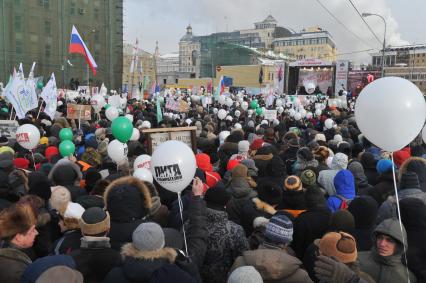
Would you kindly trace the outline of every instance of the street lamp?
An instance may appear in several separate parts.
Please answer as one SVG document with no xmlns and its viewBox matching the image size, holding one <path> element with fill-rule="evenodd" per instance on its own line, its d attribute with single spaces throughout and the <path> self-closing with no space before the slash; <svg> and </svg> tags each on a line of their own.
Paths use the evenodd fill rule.
<svg viewBox="0 0 426 283">
<path fill-rule="evenodd" d="M 386 29 L 387 25 L 385 20 L 384 17 L 378 14 L 372 13 L 362 13 L 362 17 L 375 16 L 376 16 L 382 19 L 384 23 L 384 37 L 383 41 L 382 56 L 382 64 L 381 73 L 381 77 L 384 77 L 384 62 L 385 58 L 386 36 Z"/>
</svg>

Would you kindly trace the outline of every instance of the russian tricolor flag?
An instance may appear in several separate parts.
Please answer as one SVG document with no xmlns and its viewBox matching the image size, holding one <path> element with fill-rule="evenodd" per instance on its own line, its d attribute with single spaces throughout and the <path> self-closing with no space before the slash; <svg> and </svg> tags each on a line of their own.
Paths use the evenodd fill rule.
<svg viewBox="0 0 426 283">
<path fill-rule="evenodd" d="M 93 72 L 93 73 L 96 77 L 96 73 L 97 65 L 95 61 L 83 40 L 82 39 L 75 26 L 73 24 L 69 48 L 69 53 L 78 53 L 83 55 L 86 59 L 86 61 L 91 68 Z"/>
</svg>

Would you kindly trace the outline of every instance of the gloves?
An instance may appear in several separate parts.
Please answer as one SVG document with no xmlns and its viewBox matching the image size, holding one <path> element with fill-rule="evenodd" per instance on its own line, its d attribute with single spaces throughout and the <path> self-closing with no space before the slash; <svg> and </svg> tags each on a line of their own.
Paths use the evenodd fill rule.
<svg viewBox="0 0 426 283">
<path fill-rule="evenodd" d="M 315 264 L 314 270 L 315 272 L 315 276 L 322 282 L 339 283 L 356 282 L 357 275 L 347 266 L 343 263 L 334 258 L 319 255 Z"/>
</svg>

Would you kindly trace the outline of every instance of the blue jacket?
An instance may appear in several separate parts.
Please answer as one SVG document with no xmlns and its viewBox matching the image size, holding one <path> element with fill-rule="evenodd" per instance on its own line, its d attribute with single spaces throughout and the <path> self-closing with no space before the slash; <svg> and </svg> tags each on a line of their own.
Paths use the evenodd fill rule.
<svg viewBox="0 0 426 283">
<path fill-rule="evenodd" d="M 353 174 L 348 170 L 340 170 L 336 175 L 334 179 L 334 183 L 336 190 L 336 194 L 348 200 L 351 200 L 355 198 L 355 182 Z M 330 196 L 327 201 L 328 206 L 333 213 L 339 210 L 342 201 L 339 197 L 335 196 Z"/>
</svg>

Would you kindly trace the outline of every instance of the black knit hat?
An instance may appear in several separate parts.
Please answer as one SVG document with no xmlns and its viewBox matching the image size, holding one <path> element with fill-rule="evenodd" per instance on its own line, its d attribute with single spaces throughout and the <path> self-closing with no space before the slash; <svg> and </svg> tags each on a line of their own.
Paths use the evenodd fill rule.
<svg viewBox="0 0 426 283">
<path fill-rule="evenodd" d="M 370 196 L 363 196 L 357 197 L 351 201 L 348 208 L 349 212 L 351 212 L 354 217 L 355 223 L 355 227 L 358 229 L 366 229 L 371 227 L 374 225 L 377 215 L 378 209 L 378 205 L 376 200 Z"/>
<path fill-rule="evenodd" d="M 47 202 L 50 199 L 51 195 L 51 184 L 47 177 L 44 173 L 38 172 L 33 172 L 29 174 L 28 179 L 29 192 L 27 193 L 38 196 Z"/>
<path fill-rule="evenodd" d="M 411 189 L 420 189 L 420 186 L 418 177 L 416 173 L 410 171 L 406 171 L 408 172 L 402 174 L 399 186 L 400 191 L 401 190 L 410 188 Z"/>
<path fill-rule="evenodd" d="M 219 210 L 224 210 L 225 205 L 228 203 L 231 198 L 231 195 L 226 189 L 222 182 L 218 182 L 215 186 L 209 188 L 205 194 L 204 199 L 206 201 L 207 207 L 212 209 Z"/>
<path fill-rule="evenodd" d="M 1 136 L 0 139 L 0 146 L 7 146 L 9 143 L 9 141 L 7 137 L 5 136 Z"/>
<path fill-rule="evenodd" d="M 297 157 L 305 161 L 309 161 L 314 159 L 314 157 L 312 153 L 308 147 L 301 147 L 297 152 Z"/>
<path fill-rule="evenodd" d="M 269 181 L 264 181 L 266 182 L 261 182 L 256 189 L 257 190 L 259 199 L 271 205 L 275 205 L 281 203 L 282 199 L 282 190 L 278 185 L 274 183 Z"/>
</svg>

